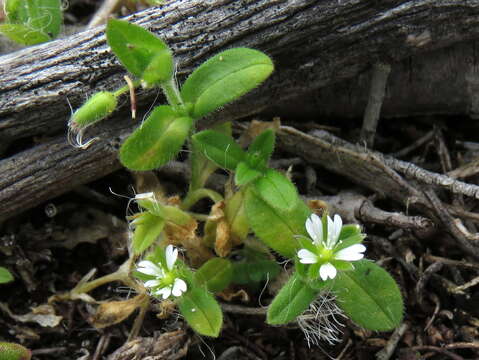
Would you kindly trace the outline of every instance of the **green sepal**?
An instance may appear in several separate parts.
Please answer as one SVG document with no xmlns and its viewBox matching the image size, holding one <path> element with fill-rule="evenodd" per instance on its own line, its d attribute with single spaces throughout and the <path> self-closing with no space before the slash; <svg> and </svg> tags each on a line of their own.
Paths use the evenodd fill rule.
<svg viewBox="0 0 479 360">
<path fill-rule="evenodd" d="M 195 286 L 189 286 L 188 291 L 186 292 L 179 298 L 177 303 L 179 310 L 192 329 L 201 335 L 213 337 L 218 337 L 223 323 L 223 315 L 220 307 L 218 303 L 205 287 L 197 285 Z"/>
<path fill-rule="evenodd" d="M 3 267 L 0 267 L 0 284 L 12 282 L 14 279 L 13 275 L 11 274 L 9 270 Z"/>
<path fill-rule="evenodd" d="M 268 309 L 267 316 L 267 323 L 273 325 L 280 325 L 288 323 L 292 321 L 306 310 L 314 299 L 318 296 L 319 290 L 311 288 L 298 274 L 294 273 L 292 275 L 273 300 Z"/>
<path fill-rule="evenodd" d="M 353 224 L 343 225 L 340 234 L 338 243 L 334 249 L 335 252 L 344 249 L 348 247 L 362 242 L 366 236 L 365 234 L 361 233 L 361 229 L 359 225 Z"/>
<path fill-rule="evenodd" d="M 243 186 L 249 183 L 263 175 L 263 173 L 262 172 L 250 167 L 247 162 L 240 162 L 236 168 L 235 173 L 235 184 L 238 186 Z"/>
<path fill-rule="evenodd" d="M 192 136 L 192 140 L 195 145 L 203 154 L 207 158 L 223 168 L 234 171 L 240 162 L 244 160 L 246 156 L 246 154 L 232 137 L 216 131 L 210 130 L 205 130 Z"/>
<path fill-rule="evenodd" d="M 228 223 L 230 227 L 231 236 L 236 237 L 239 239 L 244 240 L 247 236 L 249 231 L 249 227 L 248 220 L 246 215 L 245 206 L 245 189 L 240 189 L 242 190 L 237 191 L 233 196 L 225 200 L 225 205 L 224 212 Z"/>
<path fill-rule="evenodd" d="M 155 216 L 148 212 L 141 213 L 134 221 L 136 227 L 134 232 L 132 241 L 133 249 L 135 254 L 139 254 L 146 250 L 150 246 L 154 243 L 154 242 L 160 235 L 163 230 L 165 224 L 165 220 L 161 217 Z"/>
<path fill-rule="evenodd" d="M 0 360 L 31 360 L 31 351 L 21 345 L 14 343 L 4 342 L 0 342 Z"/>
<path fill-rule="evenodd" d="M 249 147 L 248 150 L 249 159 L 248 162 L 251 167 L 259 169 L 267 164 L 274 150 L 275 142 L 275 133 L 272 129 L 267 129 L 255 138 Z"/>
<path fill-rule="evenodd" d="M 123 20 L 109 19 L 106 29 L 107 41 L 113 52 L 128 71 L 140 79 L 144 72 L 152 62 L 158 54 L 163 54 L 165 51 L 170 52 L 166 43 L 152 33 L 141 27 Z M 164 69 L 165 73 L 169 71 Z"/>
<path fill-rule="evenodd" d="M 117 99 L 112 92 L 104 91 L 96 93 L 92 96 L 78 109 L 74 112 L 68 125 L 75 129 L 83 129 L 105 118 L 115 110 L 117 106 Z"/>
<path fill-rule="evenodd" d="M 316 253 L 318 250 L 317 246 L 313 243 L 311 239 L 305 236 L 299 235 L 296 237 L 299 244 L 299 249 L 306 249 L 312 252 L 312 253 Z"/>
<path fill-rule="evenodd" d="M 165 164 L 177 155 L 185 141 L 190 131 L 192 124 L 192 119 L 188 117 L 178 117 L 174 110 L 169 106 L 157 106 L 150 115 L 144 122 L 123 144 L 120 150 L 120 160 L 124 166 L 132 170 L 140 171 L 153 170 Z"/>
<path fill-rule="evenodd" d="M 291 210 L 299 200 L 296 188 L 287 177 L 277 171 L 272 169 L 268 169 L 263 176 L 255 180 L 252 184 L 255 190 L 261 198 L 267 202 L 270 206 L 284 210 Z"/>
<path fill-rule="evenodd" d="M 240 97 L 260 84 L 270 75 L 274 68 L 272 61 L 268 56 L 259 51 L 246 48 L 235 48 L 221 52 L 208 60 L 197 68 L 186 80 L 181 90 L 181 95 L 184 101 L 193 105 L 192 115 L 195 119 L 200 118 L 228 103 Z"/>
<path fill-rule="evenodd" d="M 339 272 L 337 277 L 334 279 L 332 289 L 336 296 L 338 305 L 353 322 L 367 329 L 377 331 L 385 331 L 392 330 L 400 324 L 403 318 L 404 305 L 400 291 L 394 279 L 382 268 L 370 261 L 366 260 L 354 261 L 354 271 Z"/>
<path fill-rule="evenodd" d="M 226 288 L 230 283 L 232 279 L 233 275 L 233 267 L 230 261 L 223 258 L 216 257 L 209 260 L 200 267 L 194 274 L 196 284 L 203 286 L 206 286 L 208 290 L 214 293 L 219 292 Z"/>
<path fill-rule="evenodd" d="M 298 235 L 307 235 L 304 223 L 312 211 L 298 197 L 296 204 L 288 211 L 277 208 L 270 205 L 249 186 L 246 192 L 245 205 L 246 213 L 250 227 L 260 239 L 264 243 L 272 249 L 282 255 L 289 258 L 293 258 L 298 250 Z"/>
<path fill-rule="evenodd" d="M 28 46 L 45 42 L 52 40 L 49 36 L 42 32 L 37 30 L 33 30 L 25 25 L 19 24 L 0 24 L 0 32 L 11 40 L 20 44 Z"/>
</svg>

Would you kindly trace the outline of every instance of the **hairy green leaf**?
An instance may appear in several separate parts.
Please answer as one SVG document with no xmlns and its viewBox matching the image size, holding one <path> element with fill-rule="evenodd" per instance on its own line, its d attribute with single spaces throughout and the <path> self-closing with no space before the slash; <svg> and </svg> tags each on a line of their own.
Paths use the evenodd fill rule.
<svg viewBox="0 0 479 360">
<path fill-rule="evenodd" d="M 220 331 L 222 326 L 223 318 L 222 312 L 220 306 L 210 293 L 204 287 L 197 285 L 190 289 L 179 298 L 178 303 L 178 307 L 181 313 L 192 329 L 202 335 L 214 337 L 218 337 Z"/>
<path fill-rule="evenodd" d="M 11 40 L 23 45 L 32 45 L 49 41 L 50 37 L 44 33 L 40 31 L 32 29 L 24 25 L 20 24 L 0 24 L 0 32 Z"/>
<path fill-rule="evenodd" d="M 14 279 L 13 275 L 11 274 L 9 270 L 3 267 L 0 267 L 0 284 L 5 283 L 7 283 L 13 281 Z"/>
<path fill-rule="evenodd" d="M 134 221 L 136 227 L 133 236 L 133 249 L 135 254 L 139 254 L 146 250 L 150 246 L 154 243 L 154 242 L 160 235 L 163 230 L 166 221 L 162 218 L 154 215 L 148 212 L 144 212 Z"/>
<path fill-rule="evenodd" d="M 205 285 L 209 291 L 213 292 L 217 292 L 221 291 L 227 287 L 230 283 L 233 275 L 233 270 L 232 265 L 230 261 L 226 259 L 216 257 L 209 260 L 198 269 L 195 273 L 195 279 L 197 284 L 201 285 Z"/>
<path fill-rule="evenodd" d="M 124 67 L 131 73 L 139 78 L 141 78 L 146 69 L 150 66 L 156 67 L 162 64 L 166 66 L 172 66 L 172 61 L 166 61 L 161 57 L 170 52 L 168 46 L 159 38 L 147 30 L 139 26 L 123 20 L 109 19 L 106 29 L 107 42 Z M 162 70 L 166 73 L 172 72 L 172 69 L 166 69 Z"/>
<path fill-rule="evenodd" d="M 319 290 L 311 288 L 308 284 L 301 279 L 300 276 L 294 273 L 273 300 L 268 309 L 267 316 L 267 323 L 273 325 L 278 325 L 285 324 L 294 320 L 298 316 L 302 314 L 309 306 L 311 302 L 315 299 L 319 292 Z"/>
<path fill-rule="evenodd" d="M 385 331 L 393 329 L 401 323 L 403 316 L 403 300 L 399 289 L 393 278 L 382 268 L 370 261 L 366 260 L 362 260 L 354 262 L 355 270 L 346 272 L 340 272 L 337 277 L 333 282 L 333 291 L 337 297 L 337 304 L 354 322 L 363 327 L 370 330 L 381 331 Z"/>
<path fill-rule="evenodd" d="M 242 188 L 241 190 L 236 192 L 233 196 L 225 200 L 225 205 L 224 212 L 228 223 L 230 227 L 230 235 L 234 238 L 233 240 L 235 243 L 235 238 L 243 240 L 247 237 L 249 230 L 249 226 L 245 210 L 245 192 Z"/>
<path fill-rule="evenodd" d="M 237 167 L 235 171 L 235 184 L 239 186 L 242 186 L 247 184 L 263 175 L 263 173 L 255 169 L 250 167 L 247 162 L 240 162 Z"/>
<path fill-rule="evenodd" d="M 31 360 L 31 351 L 20 345 L 15 343 L 4 342 L 0 342 L 0 360 Z"/>
<path fill-rule="evenodd" d="M 192 151 L 190 159 L 191 167 L 191 176 L 189 192 L 190 192 L 203 187 L 209 177 L 218 167 L 215 163 L 209 160 L 198 147 L 195 142 L 192 141 Z M 231 126 L 231 122 L 226 122 L 212 128 L 212 130 L 216 131 L 223 134 L 227 136 L 231 136 L 232 132 Z"/>
<path fill-rule="evenodd" d="M 272 206 L 264 200 L 253 190 L 249 188 L 246 193 L 245 205 L 247 218 L 251 227 L 255 233 L 264 243 L 277 252 L 286 257 L 293 258 L 298 248 L 298 241 L 297 239 L 299 235 L 308 236 L 305 227 L 305 222 L 312 211 L 298 198 L 296 204 L 289 210 L 283 210 Z"/>
<path fill-rule="evenodd" d="M 259 85 L 270 75 L 274 68 L 272 61 L 268 56 L 261 52 L 256 50 L 245 48 L 234 48 L 222 52 L 211 58 L 201 65 L 188 77 L 181 90 L 181 94 L 185 103 L 189 103 L 193 105 L 192 116 L 196 119 L 202 117 L 224 105 L 238 98 Z"/>
<path fill-rule="evenodd" d="M 171 160 L 178 154 L 188 135 L 192 124 L 192 119 L 187 117 L 177 117 L 176 113 L 168 106 L 158 106 L 150 115 L 140 127 L 125 141 L 120 150 L 120 159 L 123 165 L 129 169 L 139 171 L 152 170 L 161 166 Z"/>
<path fill-rule="evenodd" d="M 298 196 L 296 188 L 287 177 L 273 169 L 268 169 L 263 176 L 254 181 L 252 184 L 256 191 L 270 206 L 284 210 L 291 210 L 294 205 L 298 202 Z"/>
<path fill-rule="evenodd" d="M 273 130 L 269 129 L 266 130 L 256 137 L 249 147 L 248 149 L 249 161 L 249 165 L 256 169 L 258 165 L 265 166 L 268 162 L 274 150 L 275 140 L 275 134 Z"/>
<path fill-rule="evenodd" d="M 212 130 L 205 130 L 192 136 L 192 140 L 195 144 L 196 148 L 203 153 L 205 157 L 212 161 L 221 167 L 233 171 L 237 167 L 240 162 L 244 160 L 246 154 L 232 137 Z"/>
</svg>

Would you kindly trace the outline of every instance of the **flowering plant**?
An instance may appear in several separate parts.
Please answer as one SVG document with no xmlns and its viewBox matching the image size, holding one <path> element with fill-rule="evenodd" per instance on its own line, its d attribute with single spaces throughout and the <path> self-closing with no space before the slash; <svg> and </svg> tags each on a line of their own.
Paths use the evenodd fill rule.
<svg viewBox="0 0 479 360">
<path fill-rule="evenodd" d="M 296 320 L 306 329 L 318 329 L 311 321 L 341 312 L 363 327 L 374 330 L 390 330 L 402 321 L 402 299 L 397 285 L 388 273 L 372 262 L 364 259 L 365 246 L 361 243 L 365 237 L 358 225 L 343 225 L 340 215 L 318 217 L 301 198 L 287 174 L 270 167 L 269 162 L 274 150 L 278 124 L 262 124 L 250 132 L 255 134 L 247 147 L 239 145 L 232 136 L 231 123 L 225 123 L 197 133 L 192 132 L 196 121 L 258 86 L 274 70 L 271 59 L 259 51 L 245 48 L 229 49 L 214 56 L 196 69 L 179 88 L 174 76 L 175 68 L 171 51 L 163 41 L 141 27 L 118 20 L 110 20 L 106 30 L 108 43 L 119 60 L 136 79 L 130 85 L 130 90 L 140 86 L 161 88 L 169 104 L 155 108 L 147 118 L 122 145 L 119 156 L 124 166 L 133 171 L 153 170 L 165 164 L 177 155 L 185 143 L 189 148 L 191 172 L 190 184 L 184 197 L 167 197 L 161 190 L 145 192 L 134 197 L 140 211 L 131 217 L 131 261 L 137 263 L 134 275 L 143 282 L 139 284 L 129 278 L 123 281 L 144 295 L 148 294 L 159 300 L 172 300 L 190 326 L 201 335 L 218 336 L 222 326 L 222 311 L 213 294 L 224 293 L 233 285 L 255 290 L 265 281 L 274 278 L 281 270 L 277 262 L 277 256 L 293 260 L 294 266 L 289 279 L 273 300 L 268 310 L 267 323 L 277 325 Z M 111 113 L 117 106 L 117 98 L 129 89 L 122 88 L 114 92 L 101 92 L 95 95 L 73 114 L 69 124 L 79 143 L 85 130 Z M 220 167 L 231 174 L 223 193 L 207 188 L 207 180 Z M 204 213 L 192 212 L 191 208 L 205 197 L 214 204 Z M 326 316 L 317 315 L 325 298 L 337 301 L 337 305 L 327 307 Z M 184 250 L 180 259 L 178 247 Z"/>
</svg>

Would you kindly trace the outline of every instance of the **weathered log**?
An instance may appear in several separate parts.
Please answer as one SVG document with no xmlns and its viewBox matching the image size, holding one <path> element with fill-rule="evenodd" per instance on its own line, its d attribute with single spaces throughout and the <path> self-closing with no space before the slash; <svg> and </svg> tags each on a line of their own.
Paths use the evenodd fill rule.
<svg viewBox="0 0 479 360">
<path fill-rule="evenodd" d="M 177 59 L 180 77 L 190 72 L 194 66 L 220 50 L 236 46 L 251 46 L 267 52 L 274 58 L 278 69 L 272 79 L 259 91 L 232 108 L 232 112 L 250 113 L 270 103 L 271 95 L 279 102 L 306 90 L 356 75 L 375 61 L 397 61 L 412 54 L 446 46 L 458 41 L 478 38 L 479 1 L 434 0 L 342 1 L 331 0 L 317 1 L 311 0 L 283 1 L 259 0 L 240 2 L 232 0 L 182 1 L 176 0 L 158 8 L 149 9 L 130 17 L 131 20 L 161 35 L 173 49 Z M 23 50 L 0 57 L 0 138 L 7 139 L 55 132 L 63 128 L 70 112 L 67 103 L 67 97 L 77 106 L 94 90 L 117 87 L 122 81 L 123 72 L 109 50 L 105 40 L 103 26 L 70 37 Z"/>
<path fill-rule="evenodd" d="M 453 0 L 381 1 L 315 1 L 311 0 L 283 1 L 258 0 L 245 2 L 229 0 L 193 1 L 171 1 L 160 9 L 148 9 L 129 18 L 161 35 L 172 47 L 177 58 L 179 79 L 184 78 L 194 67 L 216 52 L 233 46 L 250 46 L 267 52 L 275 60 L 276 72 L 264 85 L 243 99 L 216 113 L 211 119 L 234 119 L 255 113 L 270 106 L 272 102 L 286 102 L 299 94 L 354 76 L 377 61 L 395 62 L 412 55 L 451 45 L 455 42 L 478 38 L 479 1 L 459 2 Z M 73 36 L 0 57 L 0 144 L 21 138 L 41 134 L 55 134 L 63 131 L 70 113 L 67 96 L 75 107 L 84 100 L 86 95 L 101 89 L 112 89 L 120 85 L 124 73 L 106 45 L 102 26 Z M 64 135 L 0 161 L 0 219 L 5 219 L 83 183 L 105 175 L 119 167 L 112 144 L 127 134 L 131 126 L 124 122 L 114 125 L 113 119 L 100 129 L 103 140 L 84 151 L 68 148 Z M 147 92 L 143 98 L 151 99 L 155 92 Z"/>
</svg>

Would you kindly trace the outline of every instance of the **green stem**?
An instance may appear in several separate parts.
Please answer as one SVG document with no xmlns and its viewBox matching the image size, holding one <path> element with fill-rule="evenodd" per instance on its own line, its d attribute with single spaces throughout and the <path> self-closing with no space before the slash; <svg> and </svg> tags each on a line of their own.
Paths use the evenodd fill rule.
<svg viewBox="0 0 479 360">
<path fill-rule="evenodd" d="M 124 86 L 116 90 L 113 94 L 116 97 L 118 97 L 125 93 L 129 91 L 129 86 L 127 85 Z M 134 82 L 133 80 L 133 84 L 135 88 L 139 86 L 140 85 L 140 81 L 139 80 L 135 80 Z"/>
<path fill-rule="evenodd" d="M 180 92 L 176 83 L 176 82 L 173 77 L 168 81 L 166 81 L 161 84 L 161 87 L 166 97 L 169 104 L 175 108 L 183 108 L 184 104 L 181 97 Z"/>
<path fill-rule="evenodd" d="M 184 199 L 180 207 L 181 209 L 186 210 L 190 208 L 196 203 L 203 198 L 208 197 L 215 203 L 223 200 L 223 196 L 220 194 L 210 189 L 205 188 L 202 188 L 189 192 Z"/>
</svg>

